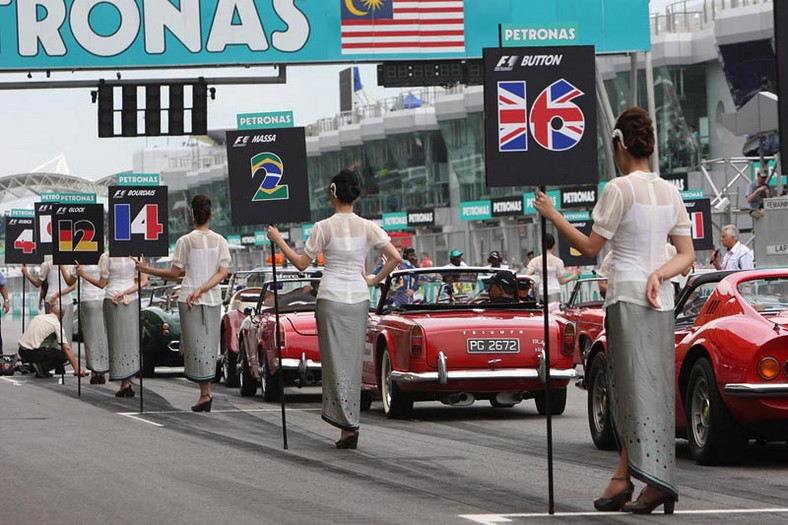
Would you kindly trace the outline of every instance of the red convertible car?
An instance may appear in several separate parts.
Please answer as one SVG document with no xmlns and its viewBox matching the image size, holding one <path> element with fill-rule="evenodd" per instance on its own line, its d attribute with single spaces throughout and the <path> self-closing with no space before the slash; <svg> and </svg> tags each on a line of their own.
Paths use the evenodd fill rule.
<svg viewBox="0 0 788 525">
<path fill-rule="evenodd" d="M 561 310 L 561 314 L 574 324 L 575 330 L 574 359 L 575 364 L 583 363 L 587 353 L 591 348 L 592 344 L 604 327 L 604 319 L 605 313 L 603 307 L 604 298 L 600 289 L 600 284 L 606 282 L 606 278 L 591 278 L 587 279 L 581 279 L 576 282 L 570 297 L 565 306 Z"/>
<path fill-rule="evenodd" d="M 704 273 L 690 279 L 677 299 L 675 310 L 676 378 L 676 437 L 687 438 L 693 459 L 702 464 L 720 464 L 734 462 L 749 439 L 785 441 L 788 434 L 788 269 Z M 589 424 L 593 440 L 599 448 L 611 449 L 615 446 L 607 408 L 605 337 L 603 332 L 594 344 L 585 361 L 588 396 Z"/>
<path fill-rule="evenodd" d="M 238 372 L 241 396 L 254 396 L 259 385 L 265 401 L 279 401 L 280 381 L 286 386 L 304 387 L 319 383 L 321 379 L 321 367 L 315 317 L 315 301 L 319 283 L 319 275 L 299 274 L 279 274 L 277 283 L 280 326 L 280 341 L 282 348 L 282 359 L 280 364 L 276 344 L 276 317 L 274 309 L 274 285 L 272 281 L 265 282 L 258 294 L 258 303 L 241 324 L 238 337 Z"/>
<path fill-rule="evenodd" d="M 501 298 L 487 284 L 491 275 L 489 268 L 443 267 L 395 271 L 386 281 L 376 310 L 369 315 L 362 382 L 362 408 L 368 408 L 373 398 L 381 398 L 385 414 L 391 418 L 405 418 L 411 413 L 414 402 L 438 400 L 453 406 L 471 405 L 475 400 L 488 400 L 495 407 L 511 407 L 525 399 L 534 398 L 540 415 L 548 413 L 545 382 L 544 318 L 533 302 L 522 302 L 517 299 L 516 283 L 509 297 Z M 563 413 L 566 403 L 566 386 L 575 373 L 572 362 L 573 326 L 563 318 L 551 317 L 549 324 L 551 390 L 550 411 L 555 415 Z M 390 300 L 389 288 L 402 285 L 405 280 L 416 280 L 418 289 L 408 302 Z"/>
</svg>

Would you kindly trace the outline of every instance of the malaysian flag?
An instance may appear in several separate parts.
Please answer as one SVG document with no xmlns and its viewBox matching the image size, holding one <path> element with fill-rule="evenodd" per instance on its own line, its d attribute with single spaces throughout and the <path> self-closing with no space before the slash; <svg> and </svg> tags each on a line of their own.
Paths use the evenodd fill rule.
<svg viewBox="0 0 788 525">
<path fill-rule="evenodd" d="M 704 218 L 702 212 L 690 212 L 692 239 L 705 239 L 704 222 Z"/>
<path fill-rule="evenodd" d="M 527 139 L 527 118 L 526 81 L 499 81 L 498 86 L 498 112 L 499 134 L 499 152 L 515 152 L 528 150 Z"/>
<path fill-rule="evenodd" d="M 465 52 L 463 0 L 341 0 L 341 54 L 424 53 L 460 53 Z"/>
</svg>

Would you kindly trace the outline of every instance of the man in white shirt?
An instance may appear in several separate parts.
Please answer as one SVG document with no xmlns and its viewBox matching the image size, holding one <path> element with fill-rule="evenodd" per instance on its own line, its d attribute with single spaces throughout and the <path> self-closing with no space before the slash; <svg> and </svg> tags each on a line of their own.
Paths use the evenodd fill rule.
<svg viewBox="0 0 788 525">
<path fill-rule="evenodd" d="M 19 355 L 22 362 L 29 363 L 36 373 L 36 377 L 50 377 L 52 369 L 58 370 L 66 360 L 71 364 L 75 372 L 79 371 L 82 376 L 86 375 L 85 371 L 80 369 L 72 350 L 65 337 L 64 331 L 61 326 L 62 313 L 59 306 L 56 302 L 52 305 L 49 313 L 37 315 L 32 319 L 19 341 Z M 54 345 L 55 341 L 61 348 Z"/>
<path fill-rule="evenodd" d="M 730 224 L 722 227 L 720 241 L 727 250 L 720 261 L 720 254 L 716 250 L 712 255 L 711 262 L 717 270 L 743 270 L 754 269 L 754 259 L 753 252 L 747 247 L 738 241 L 738 228 L 734 225 Z"/>
</svg>

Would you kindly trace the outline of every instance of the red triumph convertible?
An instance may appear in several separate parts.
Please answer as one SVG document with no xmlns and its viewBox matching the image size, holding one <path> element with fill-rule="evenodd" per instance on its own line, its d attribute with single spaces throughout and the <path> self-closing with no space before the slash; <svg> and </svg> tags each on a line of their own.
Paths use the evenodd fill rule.
<svg viewBox="0 0 788 525">
<path fill-rule="evenodd" d="M 386 281 L 376 310 L 370 313 L 367 331 L 362 380 L 362 409 L 368 408 L 373 398 L 381 398 L 385 414 L 391 418 L 403 418 L 409 416 L 415 401 L 439 400 L 453 406 L 471 405 L 476 399 L 488 400 L 495 407 L 511 407 L 525 399 L 534 398 L 540 415 L 548 412 L 544 376 L 545 361 L 543 316 L 533 302 L 518 301 L 517 283 L 512 283 L 507 297 L 500 297 L 500 288 L 491 284 L 493 276 L 489 268 L 441 267 L 395 271 Z M 573 326 L 564 319 L 551 317 L 549 325 L 551 389 L 550 412 L 555 415 L 563 413 L 566 402 L 566 386 L 575 373 L 572 362 Z M 414 279 L 418 288 L 415 294 L 405 300 L 389 290 L 399 287 L 412 288 Z"/>
<path fill-rule="evenodd" d="M 574 361 L 577 365 L 583 363 L 586 355 L 591 348 L 592 344 L 604 327 L 604 319 L 605 313 L 603 307 L 604 298 L 600 289 L 600 285 L 606 282 L 606 278 L 590 278 L 577 280 L 568 301 L 562 308 L 561 314 L 574 324 L 575 328 Z"/>
<path fill-rule="evenodd" d="M 321 367 L 315 317 L 315 302 L 321 274 L 289 273 L 278 274 L 277 290 L 280 319 L 280 340 L 282 347 L 282 360 L 280 364 L 276 344 L 276 320 L 273 295 L 275 288 L 272 281 L 266 281 L 259 292 L 257 305 L 245 318 L 238 333 L 238 373 L 241 396 L 256 395 L 257 387 L 261 387 L 264 401 L 279 401 L 279 381 L 285 386 L 303 387 L 319 383 L 321 379 Z"/>
<path fill-rule="evenodd" d="M 733 462 L 750 439 L 785 441 L 788 431 L 788 269 L 706 273 L 691 278 L 678 297 L 675 308 L 676 380 L 676 437 L 687 438 L 692 457 L 700 464 L 719 464 Z M 607 409 L 605 336 L 603 332 L 589 351 L 585 364 L 588 395 L 589 424 L 593 440 L 598 448 L 613 449 L 615 445 Z"/>
</svg>

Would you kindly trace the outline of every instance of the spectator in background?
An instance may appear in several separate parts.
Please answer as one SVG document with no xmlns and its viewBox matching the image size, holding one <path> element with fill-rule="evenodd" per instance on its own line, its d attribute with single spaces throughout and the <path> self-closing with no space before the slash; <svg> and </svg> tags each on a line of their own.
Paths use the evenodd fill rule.
<svg viewBox="0 0 788 525">
<path fill-rule="evenodd" d="M 46 287 L 44 306 L 45 312 L 50 312 L 52 304 L 62 304 L 63 308 L 62 317 L 64 327 L 69 327 L 65 331 L 65 337 L 69 345 L 72 345 L 74 312 L 71 306 L 73 301 L 71 293 L 74 289 L 75 285 L 69 286 L 65 281 L 58 266 L 52 264 L 51 260 L 47 260 L 42 263 L 39 268 L 39 278 L 33 277 L 26 265 L 22 265 L 22 274 L 36 287 L 42 288 Z M 71 273 L 71 267 L 66 265 L 66 273 Z"/>
<path fill-rule="evenodd" d="M 561 285 L 568 283 L 577 278 L 580 274 L 580 269 L 576 268 L 569 276 L 565 276 L 565 267 L 563 261 L 553 254 L 555 247 L 555 240 L 552 234 L 545 234 L 545 245 L 547 261 L 547 272 L 548 294 L 546 300 L 553 310 L 560 304 L 561 296 Z M 526 275 L 535 275 L 537 278 L 536 295 L 538 298 L 543 293 L 542 256 L 537 256 L 530 260 L 526 269 Z"/>
<path fill-rule="evenodd" d="M 730 224 L 722 227 L 720 241 L 727 250 L 721 261 L 718 249 L 712 253 L 711 262 L 717 270 L 745 270 L 754 268 L 754 256 L 752 251 L 746 246 L 740 243 L 738 239 L 739 231 L 735 225 Z"/>
<path fill-rule="evenodd" d="M 456 250 L 452 250 L 449 254 L 449 259 L 452 266 L 462 267 L 466 267 L 468 266 L 463 259 L 463 252 Z"/>
<path fill-rule="evenodd" d="M 426 251 L 422 251 L 420 255 L 421 255 L 421 262 L 420 267 L 422 268 L 426 268 L 433 267 L 433 263 L 428 254 Z"/>
<path fill-rule="evenodd" d="M 10 309 L 10 305 L 7 288 L 7 281 L 4 275 L 0 272 L 0 294 L 2 294 L 3 302 L 2 308 L 4 313 L 8 313 Z M 2 331 L 0 323 L 0 354 L 4 353 L 3 352 Z"/>
<path fill-rule="evenodd" d="M 763 199 L 770 197 L 770 189 L 767 183 L 769 167 L 761 166 L 758 171 L 755 180 L 749 183 L 747 190 L 746 199 L 749 204 L 750 209 L 749 214 L 756 220 L 761 218 L 764 213 L 762 210 L 764 206 Z"/>
<path fill-rule="evenodd" d="M 510 266 L 503 264 L 503 260 L 501 255 L 499 251 L 491 251 L 489 255 L 487 260 L 489 264 L 490 268 L 504 270 L 508 270 Z"/>
<path fill-rule="evenodd" d="M 418 268 L 419 264 L 418 259 L 416 255 L 415 249 L 411 247 L 408 247 L 403 250 L 403 258 L 411 264 L 413 268 Z"/>
</svg>

